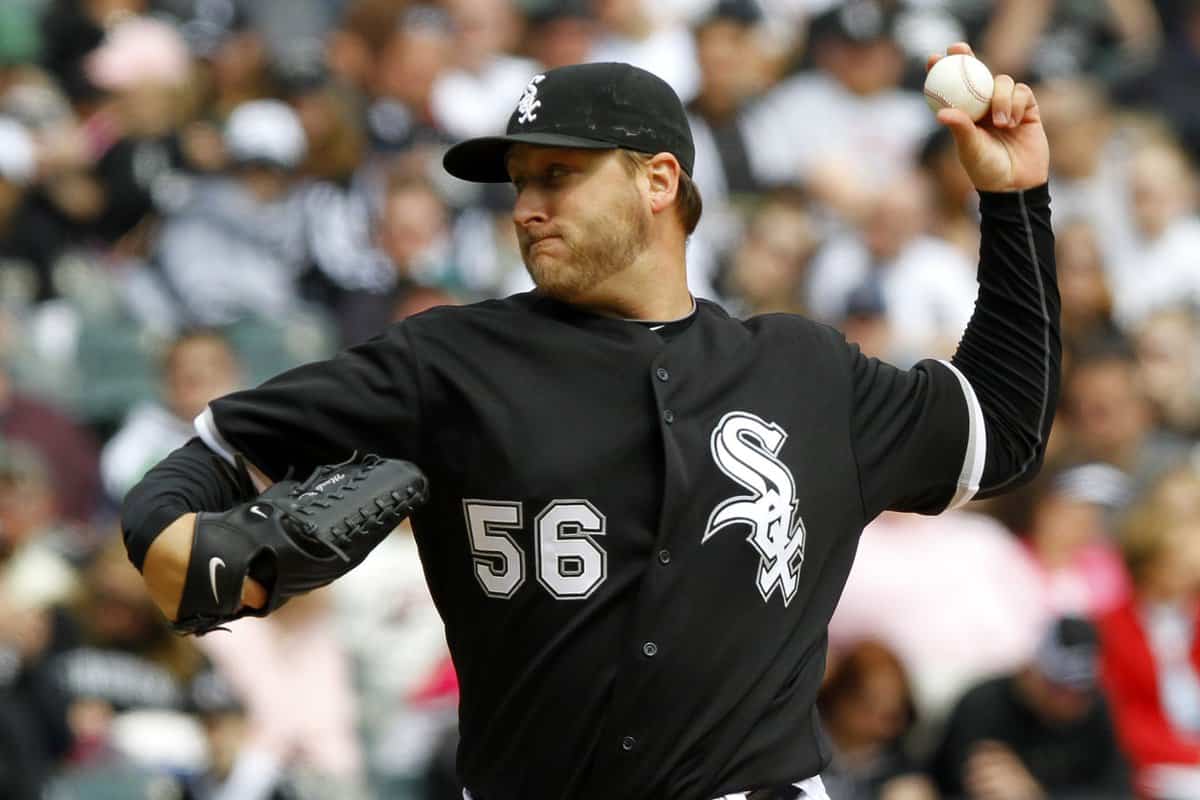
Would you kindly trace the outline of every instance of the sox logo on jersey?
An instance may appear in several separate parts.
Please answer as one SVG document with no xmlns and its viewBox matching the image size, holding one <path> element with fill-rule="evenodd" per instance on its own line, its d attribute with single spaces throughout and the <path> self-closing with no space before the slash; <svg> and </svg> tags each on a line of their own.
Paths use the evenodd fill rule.
<svg viewBox="0 0 1200 800">
<path fill-rule="evenodd" d="M 791 470 L 777 457 L 788 435 L 781 427 L 748 412 L 733 411 L 725 414 L 713 429 L 710 447 L 714 461 L 725 474 L 748 490 L 752 494 L 732 497 L 718 504 L 711 513 L 702 540 L 702 544 L 722 529 L 732 525 L 743 524 L 749 527 L 747 539 L 759 552 L 761 559 L 757 577 L 758 590 L 766 603 L 777 587 L 786 607 L 796 595 L 805 539 L 804 521 L 798 516 L 795 483 Z"/>
</svg>

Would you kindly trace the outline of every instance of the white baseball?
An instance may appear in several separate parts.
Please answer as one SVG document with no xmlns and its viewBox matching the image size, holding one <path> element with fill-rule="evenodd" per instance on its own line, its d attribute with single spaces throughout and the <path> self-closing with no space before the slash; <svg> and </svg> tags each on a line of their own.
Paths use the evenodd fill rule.
<svg viewBox="0 0 1200 800">
<path fill-rule="evenodd" d="M 943 57 L 928 72 L 924 85 L 924 94 L 928 105 L 935 113 L 942 108 L 953 107 L 962 111 L 976 121 L 982 118 L 989 110 L 994 88 L 994 81 L 990 70 L 979 60 L 969 55 L 955 54 Z"/>
</svg>

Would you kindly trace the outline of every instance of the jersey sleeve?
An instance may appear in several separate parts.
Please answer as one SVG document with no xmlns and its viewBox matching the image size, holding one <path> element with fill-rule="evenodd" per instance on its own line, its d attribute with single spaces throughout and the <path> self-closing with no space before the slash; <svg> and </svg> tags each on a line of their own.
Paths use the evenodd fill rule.
<svg viewBox="0 0 1200 800">
<path fill-rule="evenodd" d="M 404 323 L 398 323 L 365 343 L 344 350 L 329 360 L 314 362 L 286 371 L 253 389 L 233 393 L 215 400 L 194 420 L 197 433 L 207 446 L 231 463 L 238 453 L 273 480 L 279 480 L 291 469 L 302 476 L 318 465 L 343 461 L 355 453 L 371 453 L 421 462 L 419 429 L 420 405 L 418 364 Z"/>
<path fill-rule="evenodd" d="M 956 368 L 944 361 L 924 360 L 907 371 L 864 355 L 851 345 L 852 382 L 851 441 L 858 469 L 865 517 L 868 521 L 886 509 L 933 514 L 967 503 L 978 489 L 987 453 L 981 410 L 972 388 Z"/>
</svg>

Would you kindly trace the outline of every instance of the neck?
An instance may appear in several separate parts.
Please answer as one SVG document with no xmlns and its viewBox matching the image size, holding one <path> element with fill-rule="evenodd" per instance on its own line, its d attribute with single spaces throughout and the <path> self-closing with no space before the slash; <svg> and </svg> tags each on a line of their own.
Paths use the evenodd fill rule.
<svg viewBox="0 0 1200 800">
<path fill-rule="evenodd" d="M 670 321 L 688 316 L 694 308 L 694 301 L 684 281 L 670 286 L 655 286 L 651 288 L 643 284 L 637 285 L 647 291 L 638 291 L 630 282 L 624 285 L 619 293 L 598 291 L 590 296 L 571 301 L 575 305 L 601 315 L 630 320 L 661 321 Z"/>
<path fill-rule="evenodd" d="M 590 291 L 569 302 L 597 314 L 631 320 L 667 321 L 686 317 L 694 309 L 694 300 L 686 283 L 685 249 L 683 241 L 667 246 L 650 246 L 628 267 L 602 281 Z"/>
</svg>

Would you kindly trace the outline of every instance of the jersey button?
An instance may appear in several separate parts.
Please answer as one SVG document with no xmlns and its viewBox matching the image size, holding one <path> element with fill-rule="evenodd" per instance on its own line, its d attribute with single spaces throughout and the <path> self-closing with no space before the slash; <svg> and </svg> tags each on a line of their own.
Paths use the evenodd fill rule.
<svg viewBox="0 0 1200 800">
<path fill-rule="evenodd" d="M 668 370 L 662 367 L 656 368 L 656 375 L 659 380 L 663 382 L 668 381 L 670 376 Z"/>
<path fill-rule="evenodd" d="M 621 745 L 622 749 L 627 752 L 633 750 L 636 745 L 636 741 L 632 736 L 627 736 L 622 739 Z"/>
<path fill-rule="evenodd" d="M 643 654 L 647 657 L 654 657 L 658 651 L 658 647 L 656 643 L 652 641 L 649 641 L 643 644 L 642 649 Z"/>
<path fill-rule="evenodd" d="M 671 554 L 668 549 L 663 549 L 658 552 L 658 560 L 662 565 L 666 565 L 670 563 L 671 559 Z"/>
<path fill-rule="evenodd" d="M 669 408 L 663 412 L 663 418 L 666 423 L 669 424 L 673 423 L 675 416 L 673 412 Z"/>
</svg>

